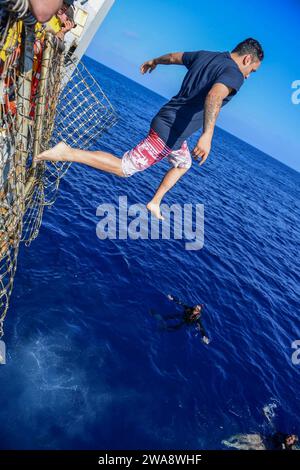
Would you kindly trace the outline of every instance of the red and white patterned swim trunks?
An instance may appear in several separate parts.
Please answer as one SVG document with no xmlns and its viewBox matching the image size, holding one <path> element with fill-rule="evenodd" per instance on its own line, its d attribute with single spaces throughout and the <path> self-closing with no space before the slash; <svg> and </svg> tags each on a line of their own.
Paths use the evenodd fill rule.
<svg viewBox="0 0 300 470">
<path fill-rule="evenodd" d="M 159 136 L 155 131 L 151 129 L 147 137 L 131 150 L 127 151 L 122 158 L 122 167 L 124 175 L 127 177 L 131 176 L 137 172 L 143 171 L 154 164 L 167 157 L 170 164 L 175 167 L 190 169 L 192 162 L 190 152 L 186 141 L 184 142 L 179 150 L 172 151 Z"/>
</svg>

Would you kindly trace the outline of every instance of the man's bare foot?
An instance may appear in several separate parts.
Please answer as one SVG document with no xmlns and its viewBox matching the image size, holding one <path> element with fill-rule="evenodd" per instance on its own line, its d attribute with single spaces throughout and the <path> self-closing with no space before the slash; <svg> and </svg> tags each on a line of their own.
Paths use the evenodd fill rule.
<svg viewBox="0 0 300 470">
<path fill-rule="evenodd" d="M 38 161 L 46 160 L 51 161 L 68 161 L 68 154 L 70 150 L 69 146 L 63 142 L 60 142 L 52 148 L 41 153 L 35 157 L 35 160 Z"/>
<path fill-rule="evenodd" d="M 158 203 L 150 202 L 147 205 L 147 209 L 157 218 L 160 220 L 165 220 L 161 213 L 160 209 L 160 205 Z"/>
</svg>

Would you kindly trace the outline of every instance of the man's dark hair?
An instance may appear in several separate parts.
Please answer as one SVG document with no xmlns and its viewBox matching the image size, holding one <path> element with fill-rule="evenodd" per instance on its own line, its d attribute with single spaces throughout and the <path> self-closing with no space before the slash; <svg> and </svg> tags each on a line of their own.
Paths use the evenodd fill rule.
<svg viewBox="0 0 300 470">
<path fill-rule="evenodd" d="M 238 44 L 232 52 L 236 53 L 240 56 L 249 54 L 252 55 L 254 61 L 262 61 L 264 58 L 264 52 L 260 43 L 256 40 L 252 38 L 249 38 L 245 40 Z"/>
</svg>

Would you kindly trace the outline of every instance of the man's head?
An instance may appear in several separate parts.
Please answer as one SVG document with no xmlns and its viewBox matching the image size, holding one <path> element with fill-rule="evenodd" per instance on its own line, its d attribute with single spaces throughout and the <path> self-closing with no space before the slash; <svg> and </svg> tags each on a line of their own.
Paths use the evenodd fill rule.
<svg viewBox="0 0 300 470">
<path fill-rule="evenodd" d="M 198 304 L 200 305 L 196 305 L 193 309 L 193 313 L 194 315 L 198 315 L 200 314 L 202 309 L 202 305 Z"/>
<path fill-rule="evenodd" d="M 246 80 L 252 72 L 256 72 L 260 66 L 262 61 L 264 58 L 264 53 L 262 47 L 258 41 L 252 38 L 248 38 L 242 42 L 237 45 L 232 52 L 231 55 L 239 67 Z"/>
<path fill-rule="evenodd" d="M 294 434 L 292 434 L 288 435 L 285 439 L 285 443 L 287 447 L 291 447 L 295 445 L 298 441 L 298 436 Z"/>
</svg>

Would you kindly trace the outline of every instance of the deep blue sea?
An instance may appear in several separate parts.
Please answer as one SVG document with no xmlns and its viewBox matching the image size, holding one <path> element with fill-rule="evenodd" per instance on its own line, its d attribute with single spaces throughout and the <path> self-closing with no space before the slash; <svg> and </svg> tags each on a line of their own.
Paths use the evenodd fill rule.
<svg viewBox="0 0 300 470">
<path fill-rule="evenodd" d="M 30 248 L 22 246 L 11 304 L 5 327 L 5 339 L 8 350 L 7 365 L 0 368 L 0 448 L 13 449 L 222 449 L 222 440 L 239 433 L 272 431 L 262 410 L 268 404 L 275 413 L 273 423 L 276 430 L 300 432 L 300 366 L 292 363 L 292 342 L 300 338 L 299 313 L 300 174 L 222 130 L 217 128 L 212 153 L 204 166 L 195 165 L 166 197 L 165 203 L 201 203 L 205 205 L 205 244 L 201 251 L 185 251 L 184 240 L 99 240 L 96 235 L 98 205 L 104 203 L 118 204 L 118 196 L 128 196 L 128 204 L 147 203 L 169 165 L 163 161 L 145 172 L 128 179 L 120 179 L 74 163 L 62 182 L 59 196 L 53 208 L 46 209 L 40 235 Z M 84 62 L 100 83 L 119 114 L 118 124 L 99 140 L 98 147 L 120 156 L 147 135 L 150 120 L 166 100 L 147 89 L 87 57 Z M 191 305 L 200 302 L 207 304 L 203 322 L 211 339 L 209 346 L 203 344 L 192 327 L 170 332 L 163 327 L 164 315 L 174 311 L 175 306 L 165 298 L 170 292 Z"/>
</svg>

